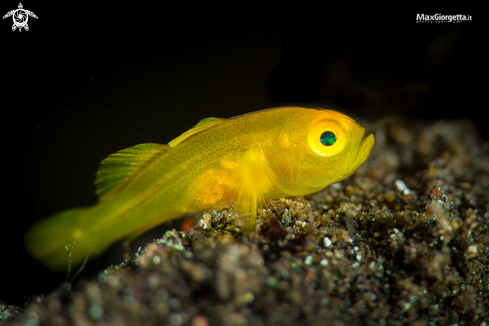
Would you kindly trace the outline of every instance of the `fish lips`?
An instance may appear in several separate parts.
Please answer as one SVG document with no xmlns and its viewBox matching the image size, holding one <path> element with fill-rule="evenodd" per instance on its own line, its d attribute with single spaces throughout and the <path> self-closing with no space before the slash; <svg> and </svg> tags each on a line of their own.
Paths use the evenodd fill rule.
<svg viewBox="0 0 489 326">
<path fill-rule="evenodd" d="M 368 158 L 373 147 L 375 143 L 375 139 L 373 133 L 364 138 L 365 130 L 355 139 L 353 144 L 352 153 L 349 158 L 347 167 L 348 175 L 352 174 L 355 170 L 359 168 Z"/>
</svg>

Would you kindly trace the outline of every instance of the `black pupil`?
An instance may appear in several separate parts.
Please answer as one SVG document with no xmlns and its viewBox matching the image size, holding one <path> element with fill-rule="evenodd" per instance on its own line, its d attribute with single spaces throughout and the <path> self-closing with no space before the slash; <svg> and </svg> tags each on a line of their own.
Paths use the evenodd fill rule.
<svg viewBox="0 0 489 326">
<path fill-rule="evenodd" d="M 330 146 L 334 144 L 336 142 L 336 138 L 335 134 L 329 131 L 325 131 L 327 132 L 322 133 L 320 139 L 321 143 L 326 146 Z"/>
</svg>

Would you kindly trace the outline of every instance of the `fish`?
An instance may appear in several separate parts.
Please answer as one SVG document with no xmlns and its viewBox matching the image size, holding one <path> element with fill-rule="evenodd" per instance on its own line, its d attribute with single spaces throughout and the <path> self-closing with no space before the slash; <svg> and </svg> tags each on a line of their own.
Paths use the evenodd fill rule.
<svg viewBox="0 0 489 326">
<path fill-rule="evenodd" d="M 353 174 L 367 159 L 375 143 L 373 134 L 365 137 L 365 129 L 350 117 L 333 110 L 297 107 L 281 107 L 258 111 L 227 119 L 210 117 L 202 120 L 195 126 L 167 144 L 146 143 L 137 145 L 112 154 L 102 161 L 95 179 L 95 185 L 98 201 L 94 206 L 69 209 L 36 222 L 26 233 L 25 242 L 28 253 L 51 270 L 56 271 L 68 267 L 68 253 L 73 267 L 79 265 L 88 257 L 93 258 L 104 252 L 110 245 L 119 240 L 132 239 L 162 223 L 187 215 L 209 210 L 221 206 L 234 204 L 233 208 L 245 221 L 245 230 L 251 230 L 255 225 L 258 208 L 271 200 L 314 193 Z"/>
</svg>

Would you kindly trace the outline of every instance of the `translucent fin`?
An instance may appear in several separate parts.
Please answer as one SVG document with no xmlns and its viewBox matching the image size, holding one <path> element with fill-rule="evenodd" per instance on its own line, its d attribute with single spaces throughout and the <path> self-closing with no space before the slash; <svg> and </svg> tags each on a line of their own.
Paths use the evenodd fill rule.
<svg viewBox="0 0 489 326">
<path fill-rule="evenodd" d="M 250 231 L 253 229 L 256 221 L 257 211 L 258 207 L 264 205 L 266 201 L 264 194 L 268 192 L 272 187 L 276 187 L 275 175 L 268 165 L 267 161 L 261 149 L 254 149 L 256 150 L 251 150 L 244 154 L 239 165 L 241 168 L 239 181 L 237 191 L 237 200 L 236 198 L 235 208 L 237 212 L 246 216 L 246 230 Z"/>
<path fill-rule="evenodd" d="M 138 171 L 144 167 L 156 157 L 169 150 L 168 146 L 159 144 L 149 143 L 144 143 L 128 148 L 112 154 L 102 161 L 95 180 L 96 192 L 100 199 L 101 199 L 113 190 L 128 180 Z"/>
<path fill-rule="evenodd" d="M 84 225 L 78 222 L 82 221 L 89 224 L 94 222 L 98 217 L 91 206 L 90 208 L 77 208 L 68 210 L 39 221 L 28 230 L 25 239 L 26 249 L 32 256 L 41 262 L 50 270 L 57 271 L 67 268 L 71 255 L 71 262 L 73 266 L 79 266 L 92 252 L 95 258 L 108 247 L 98 244 L 100 237 L 94 236 Z"/>
<path fill-rule="evenodd" d="M 176 146 L 187 139 L 193 135 L 210 128 L 226 121 L 228 120 L 226 119 L 212 117 L 211 117 L 200 120 L 193 128 L 192 128 L 181 135 L 170 142 L 169 141 L 168 146 L 171 148 Z"/>
</svg>

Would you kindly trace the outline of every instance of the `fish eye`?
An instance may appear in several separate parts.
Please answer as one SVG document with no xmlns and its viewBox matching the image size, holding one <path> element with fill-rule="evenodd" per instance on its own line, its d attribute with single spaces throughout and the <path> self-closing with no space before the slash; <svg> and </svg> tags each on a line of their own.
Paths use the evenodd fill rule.
<svg viewBox="0 0 489 326">
<path fill-rule="evenodd" d="M 347 146 L 347 136 L 344 128 L 338 121 L 331 119 L 319 120 L 311 125 L 307 138 L 309 148 L 316 154 L 323 157 L 332 157 L 338 155 L 344 151 Z"/>
<path fill-rule="evenodd" d="M 321 134 L 320 139 L 321 143 L 326 146 L 331 146 L 336 143 L 336 137 L 334 133 L 330 131 L 326 131 Z"/>
</svg>

